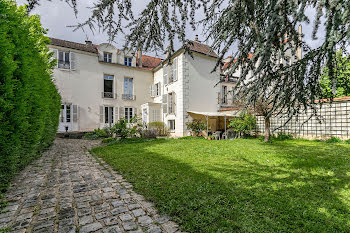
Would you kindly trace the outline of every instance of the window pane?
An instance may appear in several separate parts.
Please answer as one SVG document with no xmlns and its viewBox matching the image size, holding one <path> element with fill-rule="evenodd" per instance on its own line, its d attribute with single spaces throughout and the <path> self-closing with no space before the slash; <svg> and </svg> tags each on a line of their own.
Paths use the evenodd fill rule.
<svg viewBox="0 0 350 233">
<path fill-rule="evenodd" d="M 132 58 L 128 58 L 128 63 L 129 61 L 128 65 L 131 66 L 132 64 Z"/>
<path fill-rule="evenodd" d="M 109 114 L 108 107 L 105 107 L 105 123 L 108 123 L 108 118 Z"/>
<path fill-rule="evenodd" d="M 128 61 L 127 57 L 125 57 L 124 60 L 124 65 L 127 65 Z"/>
<path fill-rule="evenodd" d="M 124 111 L 125 113 L 125 119 L 128 123 L 129 121 L 128 115 L 129 111 L 128 113 L 128 108 L 123 109 L 126 111 Z"/>
<path fill-rule="evenodd" d="M 104 79 L 104 92 L 111 93 L 113 92 L 113 80 L 108 80 Z"/>
<path fill-rule="evenodd" d="M 65 62 L 68 63 L 69 63 L 70 59 L 69 58 L 69 52 L 65 52 Z"/>
<path fill-rule="evenodd" d="M 67 123 L 71 122 L 71 112 L 70 109 L 71 111 L 71 106 L 70 105 L 66 105 L 66 121 Z"/>
<path fill-rule="evenodd" d="M 63 56 L 63 52 L 60 51 L 59 54 L 59 58 L 58 59 L 59 61 L 63 61 L 64 60 Z"/>
<path fill-rule="evenodd" d="M 114 111 L 113 107 L 109 107 L 110 117 L 110 123 L 114 123 Z"/>
</svg>

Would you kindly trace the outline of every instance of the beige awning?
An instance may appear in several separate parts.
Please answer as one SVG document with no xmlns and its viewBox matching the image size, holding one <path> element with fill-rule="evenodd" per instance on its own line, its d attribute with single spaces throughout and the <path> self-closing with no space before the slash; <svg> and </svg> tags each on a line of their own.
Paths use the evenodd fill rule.
<svg viewBox="0 0 350 233">
<path fill-rule="evenodd" d="M 188 111 L 188 113 L 190 113 L 200 115 L 212 117 L 235 117 L 240 116 L 238 115 L 242 112 L 240 111 L 234 111 L 229 113 L 221 112 L 206 112 L 192 111 Z"/>
</svg>

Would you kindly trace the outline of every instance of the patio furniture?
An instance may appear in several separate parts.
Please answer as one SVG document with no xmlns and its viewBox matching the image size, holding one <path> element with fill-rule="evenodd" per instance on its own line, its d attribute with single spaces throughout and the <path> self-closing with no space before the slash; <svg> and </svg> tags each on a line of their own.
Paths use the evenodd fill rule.
<svg viewBox="0 0 350 233">
<path fill-rule="evenodd" d="M 224 132 L 222 135 L 222 139 L 227 139 L 228 137 L 227 136 L 227 132 Z"/>
<path fill-rule="evenodd" d="M 214 135 L 214 139 L 216 140 L 220 140 L 221 139 L 220 134 L 221 136 L 221 131 L 216 131 L 212 134 Z"/>
</svg>

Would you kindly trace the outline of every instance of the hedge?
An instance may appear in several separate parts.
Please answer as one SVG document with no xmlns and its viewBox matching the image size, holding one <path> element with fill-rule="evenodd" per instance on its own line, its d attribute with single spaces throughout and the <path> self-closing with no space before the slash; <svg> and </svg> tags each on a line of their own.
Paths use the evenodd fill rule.
<svg viewBox="0 0 350 233">
<path fill-rule="evenodd" d="M 6 190 L 12 178 L 18 171 L 37 157 L 46 148 L 53 142 L 57 130 L 60 108 L 60 97 L 52 79 L 52 70 L 56 61 L 51 59 L 52 55 L 49 51 L 47 46 L 50 41 L 45 35 L 47 31 L 41 27 L 39 16 L 35 15 L 31 16 L 27 15 L 25 6 L 17 7 L 14 1 L 6 0 L 0 0 L 0 194 Z"/>
</svg>

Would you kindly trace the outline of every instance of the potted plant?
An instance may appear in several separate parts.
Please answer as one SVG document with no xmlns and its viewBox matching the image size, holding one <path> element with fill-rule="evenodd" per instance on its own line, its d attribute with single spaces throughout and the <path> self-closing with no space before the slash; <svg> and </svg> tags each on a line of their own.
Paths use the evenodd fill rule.
<svg viewBox="0 0 350 233">
<path fill-rule="evenodd" d="M 214 139 L 214 135 L 210 135 L 209 137 L 208 135 L 208 140 L 213 140 Z"/>
</svg>

